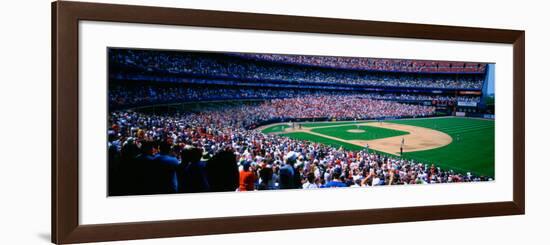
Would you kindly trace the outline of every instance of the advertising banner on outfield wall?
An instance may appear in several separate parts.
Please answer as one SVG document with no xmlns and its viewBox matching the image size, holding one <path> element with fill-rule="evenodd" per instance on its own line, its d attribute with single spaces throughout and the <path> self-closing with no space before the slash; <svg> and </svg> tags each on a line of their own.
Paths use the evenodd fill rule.
<svg viewBox="0 0 550 245">
<path fill-rule="evenodd" d="M 459 91 L 458 93 L 461 95 L 481 95 L 481 91 Z"/>
<path fill-rule="evenodd" d="M 477 102 L 467 101 L 458 101 L 458 106 L 474 107 L 478 106 L 477 105 Z"/>
</svg>

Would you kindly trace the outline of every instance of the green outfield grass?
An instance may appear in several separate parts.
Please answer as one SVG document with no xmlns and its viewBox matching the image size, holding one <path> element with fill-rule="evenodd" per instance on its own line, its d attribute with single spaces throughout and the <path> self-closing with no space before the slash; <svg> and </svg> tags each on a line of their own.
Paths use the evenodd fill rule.
<svg viewBox="0 0 550 245">
<path fill-rule="evenodd" d="M 377 127 L 365 126 L 347 125 L 343 125 L 338 127 L 333 127 L 315 128 L 310 131 L 334 137 L 346 140 L 369 140 L 378 139 L 409 134 L 408 132 Z M 358 133 L 346 132 L 353 129 L 359 129 L 366 131 L 362 133 Z"/>
<path fill-rule="evenodd" d="M 311 122 L 301 123 L 302 127 L 312 128 L 324 126 L 345 125 L 352 124 L 350 125 L 356 124 L 359 122 L 349 121 L 339 121 L 331 122 L 327 121 L 325 122 Z M 280 125 L 276 125 L 268 127 L 262 130 L 263 133 L 270 133 L 283 132 L 284 130 L 285 129 L 290 127 L 290 126 L 286 124 L 282 124 Z"/>
<path fill-rule="evenodd" d="M 348 150 L 355 151 L 365 150 L 365 147 L 335 140 L 303 132 L 294 132 L 290 133 L 281 134 L 281 135 L 297 140 L 302 140 L 319 143 L 337 148 L 341 147 Z M 383 155 L 388 155 L 395 156 L 384 152 L 378 151 L 372 149 L 368 149 L 370 153 L 377 153 Z"/>
<path fill-rule="evenodd" d="M 302 123 L 302 126 L 310 128 L 317 127 L 325 126 L 342 125 L 352 124 L 356 124 L 358 122 L 350 121 L 339 121 L 331 122 L 327 121 L 325 122 L 316 122 L 306 123 Z"/>
<path fill-rule="evenodd" d="M 286 136 L 293 139 L 300 140 L 304 140 L 312 142 L 320 143 L 326 145 L 332 146 L 337 148 L 342 147 L 346 149 L 356 151 L 362 150 L 365 148 L 360 146 L 343 142 L 327 138 L 311 134 L 303 132 L 293 132 L 291 133 L 281 134 L 282 136 Z"/>
<path fill-rule="evenodd" d="M 261 132 L 266 134 L 271 133 L 283 132 L 284 130 L 285 129 L 291 127 L 285 124 L 280 124 L 282 125 L 277 125 L 265 128 Z"/>
<path fill-rule="evenodd" d="M 415 152 L 405 153 L 403 157 L 414 159 L 425 162 L 433 163 L 444 168 L 451 169 L 461 172 L 471 171 L 476 174 L 494 177 L 494 163 L 495 161 L 494 120 L 485 120 L 465 118 L 439 118 L 437 119 L 421 119 L 388 121 L 390 122 L 434 129 L 448 134 L 453 138 L 453 142 L 446 146 L 435 149 Z"/>
<path fill-rule="evenodd" d="M 440 148 L 430 150 L 406 153 L 404 154 L 404 158 L 417 160 L 429 164 L 434 164 L 445 169 L 452 169 L 460 173 L 471 172 L 478 175 L 494 177 L 494 133 L 494 121 L 466 118 L 447 117 L 449 118 L 416 119 L 406 120 L 393 120 L 387 122 L 423 127 L 433 129 L 446 133 L 452 137 L 453 141 L 451 144 Z M 367 131 L 364 133 L 348 133 L 347 130 L 352 129 L 356 129 L 355 122 L 322 122 L 320 123 L 307 123 L 302 126 L 312 128 L 312 131 L 318 133 L 327 135 L 345 140 L 368 140 L 389 137 L 406 134 L 406 132 L 365 126 L 359 128 Z M 300 132 L 283 134 L 285 136 L 300 140 L 306 140 L 336 147 L 343 147 L 349 150 L 362 150 L 363 147 L 315 135 Z M 263 130 L 264 133 L 273 132 L 282 132 L 286 125 L 277 125 Z M 335 126 L 342 125 L 338 127 L 321 128 L 324 126 Z"/>
<path fill-rule="evenodd" d="M 310 128 L 323 126 L 344 125 L 351 124 L 355 124 L 355 122 L 346 121 L 344 122 L 320 122 L 302 123 L 301 125 L 304 127 Z M 284 130 L 285 129 L 290 127 L 289 125 L 285 124 L 279 124 L 281 125 L 276 125 L 268 127 L 262 130 L 262 133 L 272 133 L 283 132 Z"/>
</svg>

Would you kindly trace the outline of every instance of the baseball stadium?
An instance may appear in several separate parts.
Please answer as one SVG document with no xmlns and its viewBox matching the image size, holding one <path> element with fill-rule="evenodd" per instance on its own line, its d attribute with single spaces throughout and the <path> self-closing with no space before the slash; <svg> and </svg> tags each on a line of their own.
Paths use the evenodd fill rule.
<svg viewBox="0 0 550 245">
<path fill-rule="evenodd" d="M 251 191 L 345 187 L 368 188 L 386 185 L 410 185 L 492 181 L 495 175 L 494 64 L 477 62 L 271 54 L 184 51 L 108 48 L 108 114 L 107 118 L 108 156 L 108 196 L 234 191 Z"/>
</svg>

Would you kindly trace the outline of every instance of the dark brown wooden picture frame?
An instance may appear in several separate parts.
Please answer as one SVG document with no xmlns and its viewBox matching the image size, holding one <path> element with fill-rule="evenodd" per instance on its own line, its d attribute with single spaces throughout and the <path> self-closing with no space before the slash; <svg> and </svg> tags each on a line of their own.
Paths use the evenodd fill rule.
<svg viewBox="0 0 550 245">
<path fill-rule="evenodd" d="M 214 234 L 353 225 L 491 216 L 525 214 L 524 156 L 525 152 L 525 88 L 524 84 L 525 70 L 525 31 L 465 27 L 322 18 L 213 11 L 170 8 L 73 2 L 60 1 L 52 3 L 52 181 L 52 243 L 70 243 Z M 225 28 L 371 36 L 481 42 L 513 44 L 513 190 L 513 201 L 484 203 L 340 211 L 233 217 L 90 225 L 79 225 L 78 156 L 79 152 L 78 85 L 78 24 L 81 20 Z"/>
</svg>

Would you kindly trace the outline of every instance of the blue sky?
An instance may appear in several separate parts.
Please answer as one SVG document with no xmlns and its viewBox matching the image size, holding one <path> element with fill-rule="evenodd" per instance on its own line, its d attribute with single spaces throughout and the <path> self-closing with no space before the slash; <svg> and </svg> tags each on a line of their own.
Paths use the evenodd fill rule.
<svg viewBox="0 0 550 245">
<path fill-rule="evenodd" d="M 494 94 L 495 90 L 495 64 L 488 64 L 488 81 L 487 90 L 487 94 Z"/>
</svg>

